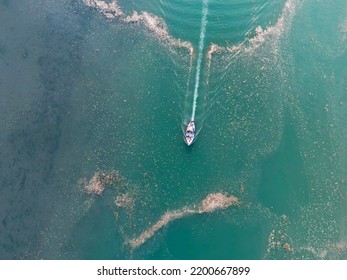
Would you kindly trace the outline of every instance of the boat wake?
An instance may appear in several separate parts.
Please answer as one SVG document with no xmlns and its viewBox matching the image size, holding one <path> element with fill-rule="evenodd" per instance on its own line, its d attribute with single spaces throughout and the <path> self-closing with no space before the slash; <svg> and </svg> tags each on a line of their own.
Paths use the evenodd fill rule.
<svg viewBox="0 0 347 280">
<path fill-rule="evenodd" d="M 172 50 L 183 49 L 187 51 L 190 57 L 190 67 L 186 85 L 186 95 L 183 107 L 182 126 L 182 131 L 186 136 L 186 128 L 191 121 L 195 122 L 199 92 L 202 78 L 208 86 L 209 84 L 211 63 L 213 58 L 216 54 L 222 54 L 227 64 L 220 70 L 222 72 L 213 83 L 216 87 L 210 87 L 205 94 L 202 98 L 208 100 L 208 104 L 202 104 L 202 112 L 195 135 L 195 139 L 201 129 L 203 123 L 219 92 L 220 87 L 224 80 L 227 73 L 226 69 L 234 62 L 234 57 L 243 54 L 252 54 L 267 41 L 274 47 L 272 53 L 276 55 L 281 36 L 290 29 L 291 23 L 300 2 L 299 0 L 287 0 L 282 10 L 281 14 L 274 25 L 265 28 L 258 26 L 255 30 L 255 36 L 251 38 L 245 38 L 243 42 L 237 45 L 223 47 L 214 43 L 210 44 L 207 51 L 205 51 L 205 45 L 206 29 L 208 21 L 209 5 L 208 0 L 203 0 L 202 7 L 202 14 L 199 43 L 197 53 L 194 77 L 194 81 L 192 78 L 192 65 L 194 54 L 194 49 L 192 43 L 174 38 L 170 35 L 165 21 L 161 18 L 145 11 L 140 12 L 134 11 L 127 15 L 116 0 L 109 2 L 105 0 L 83 0 L 86 6 L 96 9 L 108 19 L 116 19 L 121 22 L 127 24 L 140 24 L 147 28 L 160 42 L 167 46 Z M 204 52 L 206 56 L 207 69 L 206 74 L 202 73 L 202 68 L 204 61 Z M 182 86 L 179 86 L 179 91 L 183 91 Z M 192 97 L 190 94 L 190 88 L 193 88 L 192 93 Z"/>
<path fill-rule="evenodd" d="M 189 122 L 185 118 L 183 122 L 186 126 L 185 130 L 183 127 L 185 143 L 189 146 L 194 142 L 198 133 L 195 133 L 195 118 L 197 106 L 197 100 L 199 93 L 200 82 L 201 74 L 201 70 L 203 58 L 205 40 L 207 23 L 208 7 L 208 0 L 203 0 L 202 9 L 201 27 L 200 32 L 198 52 L 198 55 L 196 63 L 196 67 L 194 87 L 193 94 L 193 101 L 191 117 L 190 116 Z M 199 132 L 201 128 L 201 124 L 198 131 Z M 189 87 L 189 82 L 188 84 L 187 90 Z M 188 93 L 186 97 L 188 98 Z M 186 101 L 188 104 L 188 100 Z"/>
<path fill-rule="evenodd" d="M 290 31 L 294 17 L 301 3 L 299 0 L 287 0 L 284 5 L 280 14 L 274 25 L 268 26 L 266 28 L 259 26 L 254 29 L 255 36 L 249 38 L 245 37 L 245 39 L 239 44 L 228 46 L 221 46 L 215 43 L 210 44 L 206 53 L 206 63 L 207 67 L 206 74 L 207 96 L 208 103 L 204 109 L 202 119 L 205 120 L 210 110 L 216 102 L 222 90 L 230 93 L 236 91 L 236 85 L 230 86 L 230 76 L 233 76 L 234 83 L 239 80 L 241 75 L 236 75 L 236 70 L 231 70 L 231 68 L 236 69 L 236 65 L 242 63 L 239 67 L 243 64 L 256 64 L 255 61 L 259 61 L 258 72 L 260 76 L 265 76 L 268 70 L 274 67 L 278 68 L 278 75 L 284 75 L 281 69 L 282 62 L 281 51 L 281 46 L 284 42 L 284 38 Z M 264 82 L 255 75 L 252 77 L 256 77 L 255 84 L 260 84 Z M 218 104 L 222 110 L 230 111 L 225 108 L 225 104 Z M 244 84 L 241 88 L 243 89 L 248 80 L 248 77 L 241 81 Z M 246 77 L 247 75 L 241 74 Z"/>
<path fill-rule="evenodd" d="M 203 56 L 204 47 L 206 31 L 207 22 L 208 8 L 208 0 L 204 0 L 203 3 L 203 9 L 201 23 L 201 27 L 199 43 L 199 51 L 197 60 L 196 73 L 195 78 L 194 95 L 192 112 L 191 121 L 195 121 L 195 116 L 196 110 L 198 93 L 200 82 L 201 71 L 201 67 Z"/>
</svg>

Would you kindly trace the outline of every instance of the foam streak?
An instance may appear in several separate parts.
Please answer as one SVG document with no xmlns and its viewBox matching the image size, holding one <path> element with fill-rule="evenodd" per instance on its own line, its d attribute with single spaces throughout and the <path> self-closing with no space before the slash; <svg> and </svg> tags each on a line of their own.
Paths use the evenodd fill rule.
<svg viewBox="0 0 347 280">
<path fill-rule="evenodd" d="M 204 0 L 203 3 L 203 10 L 202 14 L 201 27 L 199 43 L 199 50 L 197 62 L 196 73 L 195 79 L 194 94 L 193 104 L 191 120 L 193 120 L 194 122 L 196 109 L 199 85 L 200 83 L 201 67 L 203 56 L 204 43 L 205 39 L 206 29 L 207 24 L 208 6 L 208 0 Z"/>
</svg>

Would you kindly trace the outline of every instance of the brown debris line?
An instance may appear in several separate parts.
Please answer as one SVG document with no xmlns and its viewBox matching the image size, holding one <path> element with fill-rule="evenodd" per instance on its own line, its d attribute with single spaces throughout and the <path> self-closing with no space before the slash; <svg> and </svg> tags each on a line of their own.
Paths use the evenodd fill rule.
<svg viewBox="0 0 347 280">
<path fill-rule="evenodd" d="M 140 246 L 153 236 L 157 231 L 172 221 L 192 214 L 196 214 L 209 213 L 218 210 L 227 208 L 233 205 L 238 203 L 238 198 L 232 195 L 228 196 L 227 194 L 217 193 L 211 193 L 203 200 L 198 208 L 195 207 L 191 209 L 185 208 L 168 212 L 163 215 L 159 220 L 159 221 L 139 235 L 137 238 L 132 239 L 127 242 L 133 250 L 134 249 Z"/>
<path fill-rule="evenodd" d="M 100 171 L 95 173 L 91 180 L 89 181 L 88 185 L 84 187 L 84 188 L 88 194 L 94 194 L 101 195 L 104 191 L 106 186 L 118 183 L 124 180 L 123 178 L 118 171 L 104 172 Z"/>
<path fill-rule="evenodd" d="M 170 222 L 179 218 L 181 218 L 190 214 L 193 214 L 197 212 L 195 210 L 187 209 L 182 209 L 184 210 L 168 212 L 163 215 L 158 222 L 153 225 L 153 226 L 146 230 L 142 233 L 138 237 L 133 239 L 128 242 L 130 246 L 134 249 L 140 246 L 150 238 L 160 229 Z"/>
<path fill-rule="evenodd" d="M 212 212 L 219 209 L 225 209 L 229 207 L 234 204 L 238 203 L 238 198 L 232 195 L 230 196 L 220 193 L 211 193 L 203 200 L 199 209 L 199 213 L 203 213 Z"/>
<path fill-rule="evenodd" d="M 141 23 L 145 26 L 157 36 L 161 41 L 166 42 L 171 45 L 175 47 L 185 48 L 189 51 L 190 55 L 193 55 L 193 47 L 191 43 L 183 40 L 173 38 L 170 34 L 167 26 L 163 19 L 147 12 L 143 12 L 139 13 L 134 10 L 131 15 L 126 15 L 116 0 L 114 0 L 108 3 L 104 0 L 83 0 L 86 5 L 93 8 L 97 9 L 109 19 L 118 19 L 125 23 Z"/>
</svg>

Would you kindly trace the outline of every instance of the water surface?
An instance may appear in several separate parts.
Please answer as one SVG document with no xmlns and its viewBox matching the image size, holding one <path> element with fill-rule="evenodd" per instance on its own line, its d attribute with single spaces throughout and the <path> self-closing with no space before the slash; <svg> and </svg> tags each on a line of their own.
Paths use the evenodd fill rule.
<svg viewBox="0 0 347 280">
<path fill-rule="evenodd" d="M 0 234 L 0 259 L 307 259 L 345 259 L 347 255 L 346 187 L 347 173 L 347 112 L 347 5 L 346 1 L 282 0 L 209 0 L 201 62 L 195 120 L 199 133 L 195 142 L 190 148 L 184 143 L 182 130 L 191 117 L 201 34 L 203 1 L 161 0 L 117 1 L 123 15 L 106 17 L 101 7 L 86 6 L 87 1 L 0 1 Z M 169 212 L 195 208 L 210 193 L 222 193 L 236 196 L 241 204 L 208 213 L 185 215 L 168 223 L 138 248 L 130 249 L 128 241 L 139 236 Z M 101 196 L 87 194 L 84 189 L 95 172 L 118 172 L 124 180 L 118 184 L 109 184 Z M 144 19 L 129 23 L 124 20 L 135 12 L 159 20 L 160 25 L 149 26 Z M 130 198 L 123 204 L 116 205 L 117 197 Z M 182 48 L 177 45 L 178 40 L 189 44 Z M 157 33 L 163 25 L 168 34 Z"/>
</svg>

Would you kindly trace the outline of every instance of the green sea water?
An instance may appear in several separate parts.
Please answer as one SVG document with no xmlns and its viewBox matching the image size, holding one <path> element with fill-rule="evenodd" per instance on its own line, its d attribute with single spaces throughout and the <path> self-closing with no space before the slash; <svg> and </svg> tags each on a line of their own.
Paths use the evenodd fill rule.
<svg viewBox="0 0 347 280">
<path fill-rule="evenodd" d="M 347 4 L 346 0 L 328 1 L 304 0 L 119 0 L 115 2 L 124 14 L 120 17 L 105 16 L 105 6 L 86 5 L 90 3 L 111 4 L 112 0 L 98 1 L 5 1 L 0 1 L 0 259 L 51 259 L 346 259 L 347 255 L 347 106 Z M 221 193 L 237 196 L 239 204 L 210 213 L 186 215 L 167 223 L 136 249 L 130 249 L 128 242 L 150 228 L 166 213 L 180 212 L 198 205 L 210 193 Z M 98 172 L 119 171 L 125 182 L 118 186 L 109 185 L 101 196 L 87 194 L 83 187 Z M 183 140 L 183 132 L 192 115 L 195 94 L 196 100 L 195 121 L 198 133 L 194 144 L 188 147 Z M 128 23 L 123 19 L 135 12 L 160 19 L 160 25 L 149 26 L 142 21 Z M 124 208 L 114 202 L 123 195 L 130 199 Z M 175 45 L 176 40 L 190 43 L 195 51 Z M 167 33 L 164 37 L 158 32 L 163 24 Z M 218 51 L 210 52 L 212 46 L 218 46 Z"/>
</svg>

